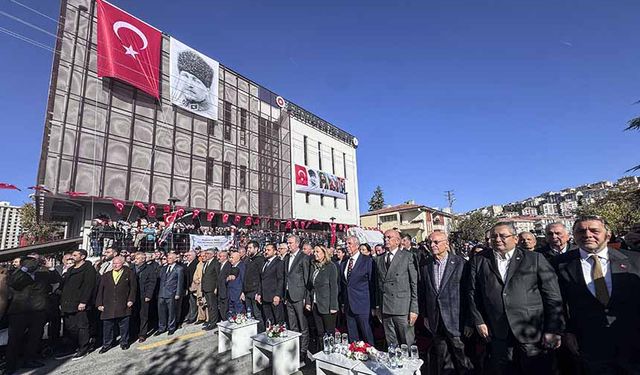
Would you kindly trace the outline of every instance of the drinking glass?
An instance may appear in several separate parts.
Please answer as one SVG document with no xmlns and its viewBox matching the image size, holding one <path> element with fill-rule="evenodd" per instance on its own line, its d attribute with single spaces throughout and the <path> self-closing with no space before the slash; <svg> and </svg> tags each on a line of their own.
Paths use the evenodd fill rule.
<svg viewBox="0 0 640 375">
<path fill-rule="evenodd" d="M 389 361 L 388 359 L 389 367 L 389 368 L 394 369 L 397 367 L 396 354 L 396 347 L 394 344 L 390 344 L 388 348 L 388 353 Z"/>
<path fill-rule="evenodd" d="M 341 335 L 339 332 L 335 332 L 334 337 L 334 352 L 340 352 L 341 342 Z"/>
<path fill-rule="evenodd" d="M 409 345 L 403 344 L 401 346 L 401 351 L 403 360 L 405 360 L 409 359 L 409 355 L 408 346 Z"/>
<path fill-rule="evenodd" d="M 397 346 L 395 350 L 395 355 L 397 366 L 398 368 L 402 368 L 404 360 L 402 350 L 400 346 Z"/>
<path fill-rule="evenodd" d="M 411 359 L 417 361 L 419 360 L 419 356 L 418 347 L 415 345 L 411 345 L 410 349 L 411 351 Z"/>
<path fill-rule="evenodd" d="M 342 339 L 342 343 L 344 346 L 348 346 L 349 342 L 348 341 L 348 334 L 346 333 L 344 333 L 341 335 Z"/>
</svg>

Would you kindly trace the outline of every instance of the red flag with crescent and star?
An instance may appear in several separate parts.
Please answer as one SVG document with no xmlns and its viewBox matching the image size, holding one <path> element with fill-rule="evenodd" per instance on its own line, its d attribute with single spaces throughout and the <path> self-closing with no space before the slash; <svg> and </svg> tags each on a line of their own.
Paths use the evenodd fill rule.
<svg viewBox="0 0 640 375">
<path fill-rule="evenodd" d="M 308 186 L 308 177 L 306 167 L 295 164 L 296 182 L 296 184 L 299 185 Z"/>
<path fill-rule="evenodd" d="M 215 216 L 215 212 L 208 212 L 207 215 L 207 221 L 211 222 L 211 220 L 212 222 Z"/>
<path fill-rule="evenodd" d="M 148 213 L 149 217 L 155 217 L 156 215 L 156 208 L 155 204 L 149 204 L 148 209 Z"/>
<path fill-rule="evenodd" d="M 123 201 L 113 198 L 111 199 L 112 203 L 116 209 L 117 214 L 121 214 L 123 211 L 125 204 Z"/>
<path fill-rule="evenodd" d="M 162 42 L 162 35 L 160 31 L 105 1 L 97 0 L 98 35 L 97 44 L 97 69 L 99 77 L 113 77 L 124 81 L 156 98 L 159 98 L 159 67 Z"/>
</svg>

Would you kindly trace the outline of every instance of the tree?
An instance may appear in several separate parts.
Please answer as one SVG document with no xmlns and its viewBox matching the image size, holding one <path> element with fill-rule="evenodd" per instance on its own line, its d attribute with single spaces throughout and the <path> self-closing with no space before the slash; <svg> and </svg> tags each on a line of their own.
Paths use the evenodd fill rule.
<svg viewBox="0 0 640 375">
<path fill-rule="evenodd" d="M 636 117 L 628 122 L 628 125 L 625 131 L 634 130 L 640 130 L 640 117 Z M 626 171 L 628 172 L 634 172 L 640 170 L 640 164 L 633 167 L 630 169 Z"/>
<path fill-rule="evenodd" d="M 590 203 L 582 205 L 576 212 L 578 216 L 591 215 L 595 215 L 604 218 L 615 235 L 623 235 L 640 222 L 640 189 L 634 187 L 632 188 L 609 190 L 605 196 Z"/>
<path fill-rule="evenodd" d="M 375 210 L 382 209 L 383 208 L 385 204 L 384 199 L 383 192 L 380 186 L 377 186 L 373 193 L 373 195 L 369 201 L 368 203 L 369 205 L 369 211 L 373 211 Z"/>
<path fill-rule="evenodd" d="M 28 244 L 34 244 L 52 240 L 60 237 L 60 228 L 58 224 L 54 223 L 46 223 L 38 220 L 36 209 L 33 203 L 26 203 L 21 207 L 20 218 L 21 235 L 27 240 Z"/>
<path fill-rule="evenodd" d="M 486 215 L 481 212 L 476 212 L 463 218 L 457 222 L 455 231 L 458 232 L 458 238 L 463 241 L 480 242 L 484 242 L 485 232 L 491 228 L 497 221 L 496 218 Z"/>
</svg>

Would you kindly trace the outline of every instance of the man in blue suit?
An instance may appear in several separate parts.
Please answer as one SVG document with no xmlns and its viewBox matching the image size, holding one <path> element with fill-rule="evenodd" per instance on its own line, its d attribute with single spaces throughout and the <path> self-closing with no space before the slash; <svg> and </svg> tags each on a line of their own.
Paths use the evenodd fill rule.
<svg viewBox="0 0 640 375">
<path fill-rule="evenodd" d="M 241 261 L 241 256 L 239 252 L 232 252 L 230 256 L 231 269 L 230 274 L 227 278 L 228 283 L 227 288 L 229 299 L 229 310 L 234 314 L 243 313 L 245 309 L 243 304 L 240 298 L 242 291 L 243 282 L 245 274 L 245 263 Z"/>
<path fill-rule="evenodd" d="M 369 320 L 372 309 L 375 305 L 375 268 L 374 263 L 371 257 L 360 254 L 358 249 L 360 245 L 358 238 L 354 236 L 351 236 L 346 239 L 348 253 L 350 254 L 350 258 L 341 264 L 339 277 L 340 281 L 340 302 L 346 316 L 348 333 L 350 342 L 362 340 L 372 345 L 374 344 L 374 339 Z"/>
<path fill-rule="evenodd" d="M 167 255 L 167 265 L 161 268 L 159 275 L 158 313 L 159 317 L 158 330 L 155 335 L 160 335 L 168 330 L 168 335 L 173 335 L 177 326 L 177 317 L 178 307 L 181 302 L 181 298 L 184 293 L 184 269 L 178 264 L 176 264 L 177 256 L 174 252 Z"/>
<path fill-rule="evenodd" d="M 445 372 L 445 368 L 455 367 L 455 374 L 467 374 L 472 368 L 472 364 L 465 354 L 462 337 L 465 320 L 465 311 L 462 301 L 462 289 L 465 265 L 465 260 L 459 256 L 449 251 L 450 247 L 447 235 L 443 232 L 432 232 L 426 242 L 432 256 L 425 258 L 421 271 L 422 275 L 420 288 L 424 291 L 420 296 L 419 303 L 420 311 L 424 318 L 424 323 L 432 337 L 432 344 L 429 355 L 429 374 L 437 375 Z"/>
</svg>

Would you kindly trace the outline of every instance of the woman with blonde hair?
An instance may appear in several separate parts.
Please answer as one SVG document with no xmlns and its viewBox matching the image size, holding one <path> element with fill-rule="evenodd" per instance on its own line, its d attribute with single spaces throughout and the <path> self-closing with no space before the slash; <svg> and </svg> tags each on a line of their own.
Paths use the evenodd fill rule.
<svg viewBox="0 0 640 375">
<path fill-rule="evenodd" d="M 324 334 L 334 335 L 336 324 L 336 317 L 338 309 L 338 271 L 336 266 L 331 260 L 328 249 L 324 246 L 320 245 L 316 245 L 313 252 L 314 258 L 311 269 L 312 273 L 309 282 L 309 286 L 311 298 L 305 306 L 307 310 L 312 311 L 318 334 L 318 343 L 322 343 Z M 320 344 L 318 349 L 322 349 L 322 344 Z"/>
</svg>

